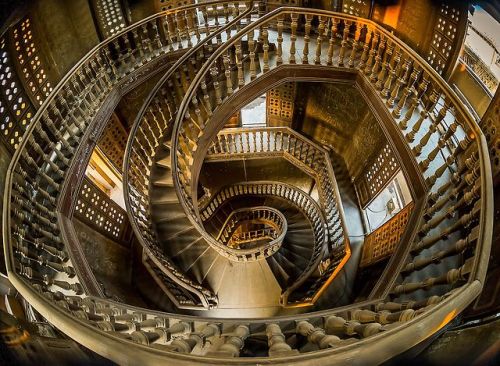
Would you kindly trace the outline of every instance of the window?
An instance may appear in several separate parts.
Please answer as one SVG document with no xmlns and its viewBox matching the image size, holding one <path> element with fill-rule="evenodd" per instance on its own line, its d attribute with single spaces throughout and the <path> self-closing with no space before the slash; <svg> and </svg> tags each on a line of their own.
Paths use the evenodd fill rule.
<svg viewBox="0 0 500 366">
<path fill-rule="evenodd" d="M 266 108 L 266 94 L 263 94 L 241 109 L 241 127 L 264 127 L 267 125 Z"/>
<path fill-rule="evenodd" d="M 378 228 L 390 219 L 405 207 L 409 203 L 412 201 L 411 195 L 405 178 L 402 172 L 400 170 L 393 179 L 389 183 L 372 201 L 364 210 L 366 220 L 369 231 L 372 232 Z"/>
<path fill-rule="evenodd" d="M 489 91 L 494 96 L 500 78 L 500 55 L 498 50 L 494 41 L 500 32 L 500 25 L 495 19 L 479 6 L 476 5 L 472 7 L 473 11 L 469 15 L 469 23 L 465 40 L 464 51 L 461 59 Z"/>
<path fill-rule="evenodd" d="M 29 18 L 24 18 L 13 30 L 12 34 L 17 61 L 22 71 L 21 75 L 30 94 L 36 102 L 38 108 L 48 96 L 52 90 L 51 84 L 48 80 L 47 75 L 42 65 L 38 51 L 34 41 L 31 26 L 31 22 Z"/>
<path fill-rule="evenodd" d="M 25 92 L 15 72 L 8 50 L 6 37 L 0 40 L 0 135 L 13 149 L 17 149 L 25 130 L 31 121 L 34 114 L 34 109 Z"/>
</svg>

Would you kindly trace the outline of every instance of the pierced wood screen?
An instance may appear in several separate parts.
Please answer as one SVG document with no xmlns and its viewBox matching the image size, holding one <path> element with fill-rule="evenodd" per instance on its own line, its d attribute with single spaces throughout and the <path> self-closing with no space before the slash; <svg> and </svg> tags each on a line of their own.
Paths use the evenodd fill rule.
<svg viewBox="0 0 500 366">
<path fill-rule="evenodd" d="M 39 107 L 51 92 L 52 88 L 45 70 L 35 41 L 30 18 L 25 16 L 13 27 L 5 32 L 0 40 L 0 137 L 11 150 L 17 149 L 24 133 Z"/>
<path fill-rule="evenodd" d="M 370 0 L 342 0 L 342 12 L 359 17 L 363 17 L 367 18 L 370 14 L 371 2 Z"/>
<path fill-rule="evenodd" d="M 481 126 L 488 144 L 492 169 L 492 174 L 495 179 L 495 183 L 497 184 L 500 177 L 500 101 L 500 93 L 498 89 L 491 103 L 481 121 Z"/>
<path fill-rule="evenodd" d="M 430 43 L 427 54 L 427 61 L 436 71 L 442 75 L 448 75 L 455 64 L 465 31 L 467 16 L 467 2 L 456 2 L 452 3 L 442 1 L 439 6 L 437 19 L 434 25 Z"/>
<path fill-rule="evenodd" d="M 128 135 L 117 115 L 113 113 L 108 124 L 98 142 L 98 146 L 106 156 L 114 165 L 117 170 L 122 171 L 123 161 Z"/>
<path fill-rule="evenodd" d="M 126 218 L 126 212 L 117 204 L 113 201 L 87 178 L 84 178 L 75 211 L 75 217 L 109 238 L 119 241 L 124 241 L 128 235 L 128 221 Z"/>
<path fill-rule="evenodd" d="M 291 127 L 294 110 L 294 104 L 296 92 L 296 83 L 286 83 L 278 87 L 271 89 L 267 94 L 267 116 L 268 126 L 274 127 L 277 126 L 286 126 Z"/>
<path fill-rule="evenodd" d="M 12 30 L 12 34 L 14 50 L 19 67 L 20 75 L 23 79 L 28 93 L 32 96 L 33 102 L 39 107 L 52 91 L 52 87 L 48 79 L 40 58 L 37 46 L 35 42 L 30 18 L 26 17 L 17 24 Z"/>
<path fill-rule="evenodd" d="M 368 162 L 360 175 L 355 180 L 355 186 L 359 197 L 360 205 L 364 208 L 382 191 L 393 178 L 399 169 L 399 165 L 395 156 L 388 144 L 385 145 L 378 155 L 376 155 L 374 159 Z"/>
<path fill-rule="evenodd" d="M 121 4 L 120 0 L 93 0 L 92 3 L 99 29 L 104 39 L 112 36 L 117 33 L 121 30 L 127 26 L 124 14 Z"/>
<path fill-rule="evenodd" d="M 155 0 L 155 7 L 157 11 L 163 11 L 168 10 L 182 6 L 193 4 L 195 3 L 194 0 Z"/>
<path fill-rule="evenodd" d="M 395 250 L 405 230 L 414 205 L 412 201 L 382 226 L 365 237 L 365 240 L 363 246 L 362 257 L 360 263 L 360 267 L 366 267 L 378 262 L 391 256 Z"/>
</svg>

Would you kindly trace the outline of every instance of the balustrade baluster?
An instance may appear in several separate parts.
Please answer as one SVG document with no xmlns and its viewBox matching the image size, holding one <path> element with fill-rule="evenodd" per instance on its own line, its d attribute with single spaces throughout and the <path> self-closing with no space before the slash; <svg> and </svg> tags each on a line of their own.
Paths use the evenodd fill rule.
<svg viewBox="0 0 500 366">
<path fill-rule="evenodd" d="M 361 24 L 357 24 L 353 21 L 353 26 L 355 27 L 354 36 L 352 42 L 352 46 L 350 56 L 349 55 L 348 67 L 353 68 L 354 68 L 355 65 L 356 53 L 358 45 L 361 41 L 361 36 L 362 32 Z M 366 30 L 366 25 L 365 28 Z"/>
<path fill-rule="evenodd" d="M 419 282 L 409 282 L 398 285 L 394 287 L 393 292 L 394 295 L 407 294 L 419 290 L 428 290 L 435 286 L 440 285 L 455 285 L 459 281 L 463 281 L 466 279 L 466 275 L 470 272 L 470 266 L 466 260 L 466 264 L 457 269 L 452 269 L 445 273 L 437 277 L 431 277 L 427 278 L 423 281 Z"/>
<path fill-rule="evenodd" d="M 250 79 L 253 80 L 256 78 L 256 54 L 255 49 L 256 51 L 257 44 L 254 39 L 254 30 L 251 30 L 247 35 L 249 52 L 250 66 Z"/>
<path fill-rule="evenodd" d="M 382 326 L 380 323 L 376 323 L 362 324 L 354 320 L 348 321 L 343 318 L 336 316 L 331 316 L 326 319 L 325 328 L 329 334 L 333 334 L 339 336 L 345 335 L 350 336 L 358 335 L 363 338 L 369 337 L 369 336 L 377 334 L 381 330 Z"/>
<path fill-rule="evenodd" d="M 415 67 L 412 72 L 410 78 L 410 79 L 405 88 L 402 96 L 393 111 L 392 114 L 394 117 L 399 118 L 401 117 L 401 112 L 405 105 L 408 97 L 412 93 L 414 89 L 414 85 L 419 76 L 420 72 L 420 70 L 419 70 Z"/>
<path fill-rule="evenodd" d="M 238 72 L 238 87 L 242 88 L 245 84 L 243 68 L 243 58 L 241 41 L 236 44 L 235 48 L 236 54 L 236 60 Z"/>
<path fill-rule="evenodd" d="M 302 63 L 304 64 L 308 64 L 309 62 L 308 58 L 309 50 L 310 35 L 312 16 L 307 14 L 305 16 L 305 30 L 303 38 L 304 43 L 303 50 L 303 54 Z"/>
<path fill-rule="evenodd" d="M 446 101 L 433 122 L 431 119 L 431 123 L 427 132 L 420 140 L 418 144 L 412 150 L 417 157 L 421 154 L 422 150 L 427 144 L 433 134 L 438 130 L 438 126 L 440 122 L 444 119 L 449 108 L 451 107 L 449 105 Z"/>
<path fill-rule="evenodd" d="M 334 47 L 336 35 L 338 24 L 337 20 L 335 18 L 331 18 L 331 27 L 330 32 L 329 45 L 327 57 L 327 63 L 328 67 L 333 65 L 333 61 Z"/>
<path fill-rule="evenodd" d="M 292 13 L 290 14 L 291 20 L 291 24 L 290 45 L 290 50 L 289 63 L 291 64 L 295 64 L 296 62 L 296 45 L 295 45 L 297 37 L 297 28 L 298 24 L 297 22 L 298 18 L 298 14 Z"/>
<path fill-rule="evenodd" d="M 399 71 L 399 75 L 396 75 L 397 79 L 395 84 L 391 92 L 390 98 L 387 100 L 386 105 L 391 108 L 393 107 L 399 95 L 399 92 L 401 88 L 406 82 L 408 75 L 408 74 L 410 67 L 411 61 L 408 57 L 403 63 L 403 65 Z"/>
<path fill-rule="evenodd" d="M 312 324 L 307 321 L 301 321 L 297 324 L 296 331 L 297 333 L 307 337 L 309 342 L 315 344 L 321 349 L 331 348 L 339 345 L 341 341 L 339 337 L 332 335 L 327 335 L 324 329 L 318 327 L 314 327 Z"/>
<path fill-rule="evenodd" d="M 282 64 L 283 62 L 282 56 L 283 52 L 282 50 L 283 38 L 284 18 L 281 14 L 277 19 L 277 31 L 278 35 L 277 38 L 277 51 L 276 49 L 277 64 L 278 66 Z"/>
<path fill-rule="evenodd" d="M 318 27 L 318 35 L 316 39 L 316 46 L 314 63 L 319 66 L 321 63 L 322 43 L 323 37 L 325 34 L 325 20 L 328 19 L 322 16 L 319 16 L 318 19 L 319 22 Z"/>
<path fill-rule="evenodd" d="M 341 43 L 341 47 L 339 53 L 339 55 L 338 66 L 343 67 L 344 65 L 344 60 L 345 56 L 346 48 L 348 44 L 348 38 L 350 30 L 351 22 L 344 20 L 343 23 L 343 34 Z"/>
<path fill-rule="evenodd" d="M 369 50 L 368 54 L 368 58 L 366 62 L 366 65 L 364 65 L 364 74 L 368 76 L 372 71 L 374 58 L 375 58 L 376 51 L 379 43 L 379 34 L 374 32 L 371 38 L 370 52 Z"/>
<path fill-rule="evenodd" d="M 265 72 L 269 71 L 270 67 L 269 66 L 269 46 L 268 27 L 263 25 L 262 29 L 263 47 L 263 72 Z"/>
<path fill-rule="evenodd" d="M 375 86 L 377 90 L 383 90 L 388 74 L 390 62 L 391 61 L 394 45 L 392 42 L 388 42 L 386 38 L 384 38 L 385 42 L 386 48 L 382 61 L 382 65 L 377 75 L 373 75 L 376 73 L 376 67 L 374 66 L 371 78 L 372 83 L 375 79 L 376 81 Z M 381 53 L 379 48 L 379 52 L 377 56 L 378 57 L 380 62 Z"/>
<path fill-rule="evenodd" d="M 250 335 L 249 327 L 245 325 L 238 325 L 234 331 L 234 332 L 227 336 L 226 336 L 224 344 L 221 345 L 216 352 L 213 352 L 213 354 L 218 355 L 232 357 L 238 357 L 242 348 L 243 348 L 245 339 Z"/>
</svg>

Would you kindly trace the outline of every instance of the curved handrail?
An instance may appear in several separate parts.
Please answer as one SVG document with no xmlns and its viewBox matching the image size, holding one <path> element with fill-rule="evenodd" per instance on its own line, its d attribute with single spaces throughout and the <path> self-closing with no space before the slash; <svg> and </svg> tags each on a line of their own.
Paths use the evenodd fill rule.
<svg viewBox="0 0 500 366">
<path fill-rule="evenodd" d="M 225 128 L 219 132 L 207 151 L 205 159 L 224 159 L 242 156 L 251 157 L 278 155 L 282 155 L 315 179 L 317 182 L 320 199 L 320 203 L 324 210 L 327 220 L 329 235 L 329 241 L 332 248 L 342 247 L 343 238 L 347 236 L 346 221 L 335 177 L 327 151 L 314 142 L 288 127 L 260 127 L 258 128 Z M 252 144 L 249 143 L 252 136 Z M 246 144 L 242 143 L 245 139 Z"/>
<path fill-rule="evenodd" d="M 238 209 L 231 212 L 221 227 L 220 231 L 216 238 L 220 242 L 224 245 L 229 245 L 231 241 L 234 241 L 234 231 L 238 226 L 240 222 L 252 222 L 263 223 L 271 227 L 267 231 L 263 228 L 262 235 L 250 235 L 245 242 L 259 240 L 264 236 L 268 239 L 267 243 L 260 245 L 256 248 L 243 249 L 237 248 L 246 252 L 262 259 L 272 255 L 280 249 L 287 232 L 287 221 L 283 214 L 279 211 L 271 207 L 263 206 L 257 206 L 255 207 Z M 238 239 L 237 245 L 244 239 Z"/>
<path fill-rule="evenodd" d="M 152 220 L 148 219 L 149 209 L 149 201 L 141 195 L 139 198 L 135 198 L 137 203 L 132 202 L 133 195 L 130 186 L 132 183 L 130 178 L 132 173 L 130 162 L 133 148 L 138 138 L 137 134 L 143 122 L 148 125 L 149 134 L 155 139 L 160 139 L 163 129 L 153 130 L 149 125 L 149 121 L 142 119 L 148 107 L 165 82 L 176 72 L 176 70 L 194 55 L 198 54 L 206 45 L 211 44 L 214 39 L 218 40 L 222 33 L 236 25 L 239 26 L 239 22 L 243 19 L 247 19 L 248 15 L 255 11 L 255 4 L 252 0 L 244 2 L 246 7 L 245 11 L 236 15 L 230 22 L 220 27 L 212 33 L 208 32 L 205 38 L 199 42 L 177 60 L 162 77 L 150 93 L 138 114 L 138 116 L 135 120 L 128 139 L 125 153 L 123 169 L 124 191 L 125 202 L 130 223 L 137 238 L 148 255 L 155 263 L 165 273 L 173 280 L 178 282 L 177 276 L 164 266 L 159 259 L 159 250 L 152 251 L 151 248 L 158 247 L 153 228 L 147 226 Z M 233 0 L 226 0 L 218 2 L 207 2 L 200 5 L 192 5 L 191 8 L 196 8 L 200 6 L 234 4 Z M 187 285 L 188 289 L 200 295 L 200 292 L 194 286 Z M 145 223 L 139 225 L 138 221 L 141 221 L 138 215 L 144 216 Z M 140 194 L 140 188 L 133 187 L 135 194 Z M 138 177 L 147 180 L 143 173 Z M 179 284 L 186 286 L 185 282 Z M 162 128 L 167 129 L 167 124 Z M 157 132 L 157 137 L 153 134 Z"/>
<path fill-rule="evenodd" d="M 460 229 L 465 229 L 473 224 L 471 241 L 464 242 L 469 248 L 476 242 L 470 264 L 453 270 L 443 276 L 416 283 L 406 282 L 393 287 L 393 292 L 382 300 L 378 299 L 373 303 L 363 303 L 317 313 L 290 316 L 288 323 L 280 322 L 281 318 L 273 318 L 279 327 L 269 328 L 269 335 L 274 335 L 280 328 L 285 329 L 291 321 L 300 321 L 292 332 L 308 338 L 309 342 L 322 349 L 300 354 L 281 355 L 272 359 L 276 364 L 305 363 L 315 362 L 330 363 L 356 357 L 358 363 L 381 363 L 421 342 L 442 329 L 480 293 L 486 272 L 491 241 L 493 213 L 493 189 L 486 140 L 463 106 L 455 103 L 457 99 L 450 89 L 445 89 L 445 98 L 453 103 L 456 118 L 460 118 L 467 133 L 451 156 L 459 162 L 455 166 L 459 174 L 467 175 L 477 187 L 464 202 L 475 207 L 460 218 Z M 33 273 L 23 268 L 16 269 L 11 232 L 11 201 L 14 165 L 10 165 L 7 177 L 3 220 L 4 248 L 9 279 L 24 298 L 57 327 L 89 348 L 120 363 L 127 362 L 149 364 L 159 363 L 167 357 L 182 362 L 206 362 L 228 363 L 220 354 L 199 356 L 180 352 L 191 352 L 194 344 L 201 346 L 206 338 L 217 335 L 217 328 L 213 324 L 220 324 L 225 332 L 240 341 L 269 325 L 269 319 L 222 319 L 210 318 L 205 322 L 199 317 L 185 326 L 182 322 L 186 317 L 148 311 L 136 313 L 137 308 L 117 305 L 111 302 L 65 294 L 78 286 L 69 287 L 62 293 L 51 289 L 52 284 L 39 284 L 32 279 Z M 435 284 L 461 285 L 454 290 L 422 300 L 411 295 L 415 290 L 430 288 Z M 427 236 L 427 231 L 440 221 L 432 219 L 419 226 L 421 240 L 416 243 L 414 250 L 431 247 L 434 239 Z M 261 363 L 270 362 L 268 357 L 231 359 L 230 363 Z M 131 319 L 143 323 L 153 331 L 134 331 L 125 324 Z M 176 332 L 184 335 L 177 343 L 164 340 Z M 429 197 L 433 202 L 445 194 L 436 188 Z M 435 173 L 427 177 L 429 186 L 433 186 L 439 176 Z M 417 103 L 428 112 L 434 112 L 427 104 L 429 98 Z M 349 327 L 349 335 L 343 330 L 347 320 Z M 245 324 L 258 324 L 255 328 L 245 328 Z M 351 327 L 361 339 L 352 337 Z M 428 76 L 434 80 L 443 80 L 438 76 Z M 241 332 L 233 333 L 236 325 Z M 378 51 L 374 45 L 372 57 Z M 392 324 L 384 329 L 381 324 Z M 460 209 L 458 203 L 451 208 Z M 198 333 L 191 332 L 197 327 Z M 303 14 L 308 9 L 300 9 Z M 333 332 L 340 336 L 330 336 Z M 401 299 L 400 294 L 407 294 Z M 122 332 L 121 337 L 115 332 Z"/>
<path fill-rule="evenodd" d="M 283 306 L 288 306 L 288 298 L 290 294 L 300 287 L 310 276 L 316 270 L 326 251 L 326 245 L 328 238 L 326 228 L 326 224 L 323 217 L 323 211 L 315 201 L 308 195 L 299 189 L 289 184 L 279 182 L 265 181 L 257 181 L 253 182 L 248 182 L 236 183 L 226 187 L 221 188 L 217 193 L 213 195 L 210 201 L 203 209 L 200 215 L 205 221 L 215 214 L 222 203 L 236 196 L 245 195 L 273 195 L 287 199 L 294 203 L 304 214 L 308 219 L 314 232 L 314 244 L 310 260 L 302 272 L 291 285 L 284 289 L 280 298 L 280 301 Z"/>
</svg>

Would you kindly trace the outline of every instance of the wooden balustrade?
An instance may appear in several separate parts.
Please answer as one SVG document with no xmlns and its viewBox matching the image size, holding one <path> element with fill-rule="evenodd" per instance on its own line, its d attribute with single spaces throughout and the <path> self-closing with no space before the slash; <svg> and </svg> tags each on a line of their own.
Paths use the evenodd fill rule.
<svg viewBox="0 0 500 366">
<path fill-rule="evenodd" d="M 221 130 L 212 142 L 205 157 L 206 161 L 215 160 L 237 159 L 242 157 L 249 158 L 255 158 L 271 156 L 283 156 L 302 169 L 308 174 L 316 178 L 320 199 L 320 203 L 324 210 L 327 221 L 327 225 L 329 236 L 329 246 L 331 250 L 336 249 L 344 245 L 344 237 L 347 236 L 340 198 L 337 191 L 335 178 L 328 154 L 325 150 L 293 130 L 285 127 L 265 128 L 234 128 Z M 251 140 L 253 145 L 249 144 Z"/>
<path fill-rule="evenodd" d="M 356 72 L 369 88 L 375 89 L 402 133 L 409 132 L 408 145 L 428 184 L 427 214 L 414 229 L 416 234 L 409 250 L 392 268 L 394 275 L 385 285 L 386 293 L 373 301 L 320 312 L 272 319 L 281 331 L 274 327 L 267 332 L 272 339 L 266 351 L 271 355 L 271 342 L 288 352 L 287 339 L 301 337 L 308 345 L 299 349 L 301 360 L 327 364 L 355 357 L 359 363 L 381 363 L 425 340 L 452 320 L 479 294 L 485 276 L 491 242 L 493 199 L 491 172 L 485 139 L 479 128 L 446 83 L 424 60 L 397 38 L 373 22 L 331 12 L 308 9 L 280 8 L 245 26 L 229 39 L 215 38 L 219 45 L 192 80 L 177 110 L 172 143 L 174 176 L 187 213 L 199 221 L 204 211 L 196 212 L 197 163 L 220 127 L 214 121 L 228 100 L 224 59 L 229 57 L 228 69 L 233 82 L 231 98 L 281 67 L 302 68 L 314 64 L 316 69 L 333 66 Z M 237 357 L 251 335 L 261 336 L 270 323 L 268 319 L 237 320 L 193 318 L 141 309 L 86 296 L 76 264 L 71 261 L 59 223 L 59 201 L 71 168 L 80 157 L 83 140 L 96 138 L 98 131 L 91 133 L 92 123 L 116 85 L 126 85 L 128 77 L 161 54 L 187 48 L 215 28 L 224 17 L 196 25 L 190 20 L 200 6 L 202 15 L 225 7 L 204 4 L 153 16 L 107 40 L 83 59 L 57 86 L 36 115 L 9 167 L 3 211 L 4 242 L 9 279 L 19 292 L 43 316 L 83 345 L 120 363 L 159 363 L 173 357 L 189 362 L 221 362 L 225 356 Z M 200 285 L 190 283 L 156 248 L 150 247 L 161 275 L 172 273 L 169 284 L 171 291 L 193 290 L 186 293 L 194 308 L 208 305 L 213 299 Z M 242 48 L 242 39 L 252 32 L 254 40 L 264 39 L 261 30 L 267 29 L 269 40 L 275 23 L 279 37 L 279 55 L 269 52 L 266 69 L 260 64 L 262 59 Z M 299 197 L 284 185 L 265 184 L 245 190 L 244 185 L 236 185 L 226 194 L 276 194 L 291 200 Z M 156 143 L 149 129 L 140 132 L 143 145 L 135 149 L 143 165 L 148 166 L 147 151 Z M 132 190 L 141 209 L 146 202 L 144 188 L 140 184 Z M 316 42 L 315 53 L 309 50 L 322 23 L 326 42 Z M 309 41 L 297 31 L 305 14 Z M 288 363 L 300 362 L 291 353 L 281 357 Z M 302 198 L 306 210 L 312 215 L 316 207 Z M 204 339 L 224 337 L 214 348 Z M 255 364 L 270 362 L 269 357 L 254 357 Z M 188 116 L 197 116 L 196 107 L 203 118 L 196 123 Z M 147 218 L 135 224 L 147 230 Z M 312 224 L 316 231 L 322 227 L 319 219 Z M 176 108 L 177 101 L 170 98 L 169 108 Z M 296 144 L 293 149 L 304 152 L 304 145 Z M 148 231 L 144 230 L 147 241 L 155 240 Z M 424 269 L 433 265 L 432 277 Z M 370 343 L 358 339 L 372 336 Z M 202 348 L 202 357 L 194 350 Z M 219 196 L 213 202 L 226 200 Z"/>
<path fill-rule="evenodd" d="M 231 248 L 236 248 L 240 256 L 244 255 L 246 261 L 253 260 L 260 260 L 268 257 L 277 252 L 280 248 L 287 232 L 287 223 L 286 219 L 281 212 L 271 207 L 259 206 L 246 209 L 246 208 L 233 211 L 226 219 L 222 226 L 216 239 L 222 244 Z M 235 233 L 239 226 L 246 223 L 249 223 L 266 226 L 265 228 L 254 230 L 244 229 L 246 231 Z M 259 245 L 255 247 L 252 243 L 258 243 Z M 262 243 L 265 239 L 266 243 Z"/>
<path fill-rule="evenodd" d="M 194 69 L 184 66 L 190 64 L 195 66 L 199 57 L 207 57 L 215 50 L 211 46 L 215 38 L 218 44 L 222 43 L 221 33 L 225 32 L 228 37 L 250 21 L 248 15 L 255 11 L 254 3 L 240 3 L 227 2 L 224 20 L 219 19 L 217 7 L 213 5 L 206 5 L 202 6 L 206 27 L 190 25 L 196 30 L 196 43 L 187 44 L 191 49 L 177 60 L 162 78 L 161 84 L 167 86 L 154 89 L 144 106 L 131 131 L 127 145 L 124 162 L 124 185 L 126 206 L 132 226 L 136 235 L 148 254 L 153 255 L 159 251 L 155 232 L 151 224 L 149 193 L 149 179 L 154 156 L 160 144 L 164 139 L 163 135 L 173 124 L 178 105 L 185 93 L 193 76 Z M 205 116 L 202 116 L 198 97 L 193 100 L 196 106 L 192 116 L 196 116 L 198 122 L 197 126 L 201 128 Z M 184 37 L 190 42 L 192 30 L 184 36 L 182 28 L 174 28 L 177 32 L 175 38 L 182 44 Z M 194 148 L 192 142 L 195 138 L 186 134 L 182 139 L 187 149 Z M 200 35 L 200 28 L 206 33 L 202 41 Z M 176 18 L 176 22 L 180 21 L 184 24 L 190 24 L 189 20 L 183 23 L 182 18 Z M 193 288 L 193 282 L 189 280 L 186 285 Z M 169 260 L 163 256 L 162 262 Z M 206 98 L 200 100 L 207 102 Z M 191 163 L 187 159 L 186 164 Z M 230 12 L 228 5 L 232 8 Z"/>
</svg>

